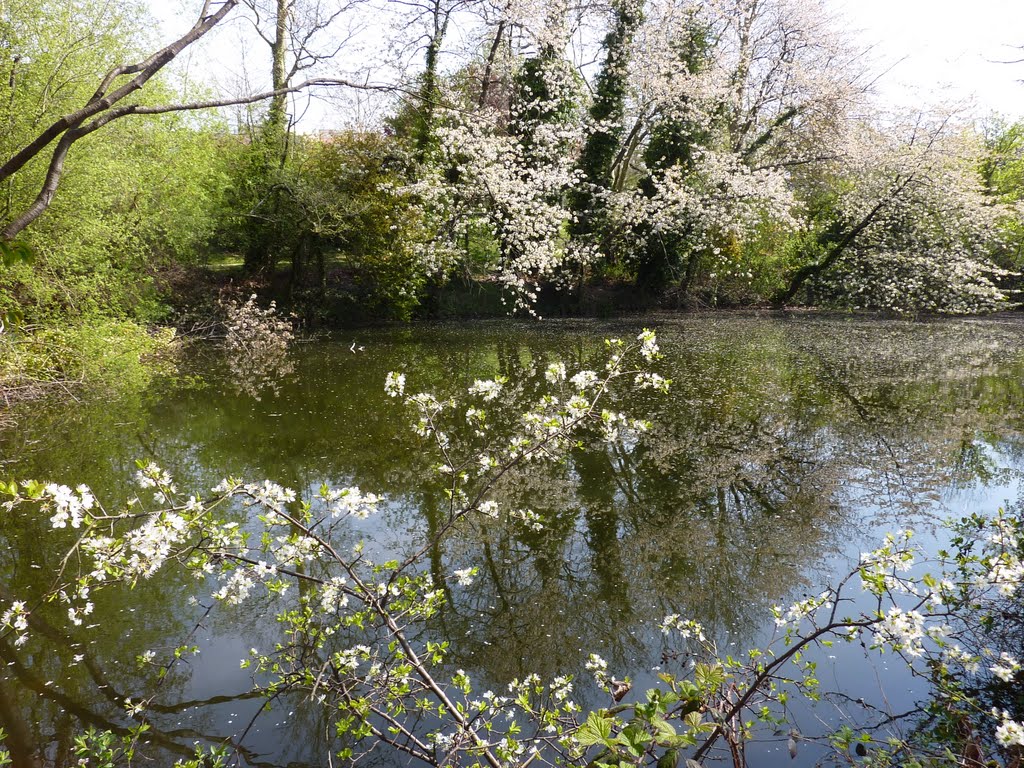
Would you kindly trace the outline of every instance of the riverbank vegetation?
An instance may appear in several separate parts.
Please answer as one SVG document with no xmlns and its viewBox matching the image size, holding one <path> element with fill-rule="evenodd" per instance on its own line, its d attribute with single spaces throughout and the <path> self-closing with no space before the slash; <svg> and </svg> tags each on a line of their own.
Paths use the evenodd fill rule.
<svg viewBox="0 0 1024 768">
<path fill-rule="evenodd" d="M 207 3 L 177 41 L 160 40 L 143 4 L 51 1 L 5 5 L 1 28 L 7 89 L 0 106 L 4 241 L 33 255 L 0 268 L 0 307 L 9 367 L 26 352 L 12 337 L 34 335 L 36 348 L 49 348 L 36 329 L 56 329 L 85 355 L 92 328 L 117 329 L 138 350 L 149 349 L 134 326 L 206 327 L 225 297 L 276 299 L 313 324 L 513 311 L 543 314 L 611 313 L 642 308 L 805 305 L 955 313 L 987 312 L 1015 305 L 1020 262 L 1021 127 L 940 106 L 901 111 L 876 103 L 871 90 L 879 74 L 821 0 L 733 0 L 717 3 L 659 0 L 570 5 L 558 2 L 515 4 L 437 0 L 421 7 L 338 5 L 291 0 Z M 218 88 L 219 63 L 200 67 L 180 61 L 227 25 L 248 17 L 266 54 L 266 88 Z M 295 127 L 296 94 L 334 95 L 373 119 L 338 118 L 336 128 L 308 134 Z M 368 15 L 395 23 L 391 48 L 352 70 L 353 27 Z M 72 366 L 56 358 L 43 364 L 62 378 L 91 377 L 91 364 Z"/>
</svg>

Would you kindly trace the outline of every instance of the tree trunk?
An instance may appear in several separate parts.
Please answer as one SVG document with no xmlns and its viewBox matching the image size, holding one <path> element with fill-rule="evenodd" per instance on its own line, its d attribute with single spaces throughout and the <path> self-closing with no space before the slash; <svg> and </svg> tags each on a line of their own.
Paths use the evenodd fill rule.
<svg viewBox="0 0 1024 768">
<path fill-rule="evenodd" d="M 489 51 L 481 81 L 481 89 L 478 105 L 481 109 L 486 106 L 488 97 L 490 91 L 493 66 L 497 56 L 506 25 L 506 21 L 502 20 L 497 27 L 493 41 Z"/>
<path fill-rule="evenodd" d="M 286 60 L 288 41 L 288 30 L 287 25 L 290 6 L 290 0 L 277 0 L 276 13 L 275 36 L 271 44 L 272 64 L 272 80 L 273 90 L 278 93 L 272 98 L 268 112 L 267 123 L 273 135 L 282 140 L 288 129 L 287 106 L 287 94 L 282 91 L 288 87 Z"/>
<path fill-rule="evenodd" d="M 433 142 L 435 109 L 439 95 L 437 80 L 438 74 L 438 60 L 450 18 L 448 14 L 440 5 L 440 0 L 435 0 L 433 8 L 433 30 L 425 54 L 425 66 L 420 94 L 420 114 L 414 137 L 414 156 L 418 165 L 425 164 Z"/>
<path fill-rule="evenodd" d="M 777 306 L 782 306 L 790 302 L 808 280 L 822 274 L 834 265 L 842 255 L 857 238 L 874 220 L 888 204 L 897 198 L 914 179 L 914 173 L 902 180 L 897 179 L 888 193 L 852 228 L 831 247 L 825 257 L 818 262 L 806 265 L 798 270 L 792 277 L 788 287 L 776 294 L 772 303 Z"/>
<path fill-rule="evenodd" d="M 599 189 L 610 189 L 612 182 L 613 162 L 620 150 L 629 63 L 631 57 L 633 37 L 642 20 L 642 14 L 627 1 L 619 0 L 613 3 L 613 26 L 604 40 L 605 60 L 596 84 L 594 102 L 590 110 L 590 116 L 594 122 L 603 125 L 588 136 L 581 154 L 579 168 L 584 178 L 583 183 L 572 196 L 571 204 L 576 217 L 571 229 L 574 236 L 588 236 L 593 233 L 598 213 L 594 210 L 598 200 L 594 192 Z"/>
<path fill-rule="evenodd" d="M 281 178 L 279 173 L 287 164 L 288 148 L 289 120 L 287 112 L 287 92 L 289 77 L 287 66 L 287 55 L 289 43 L 288 18 L 293 0 L 276 0 L 274 37 L 270 41 L 272 83 L 275 95 L 271 99 L 266 117 L 253 140 L 250 150 L 253 154 L 252 172 L 258 197 L 264 190 L 270 190 L 263 196 L 263 206 L 258 217 L 251 218 L 248 236 L 249 248 L 246 255 L 245 268 L 249 274 L 273 277 L 279 248 L 283 245 L 280 192 L 275 187 Z M 289 280 L 289 293 L 293 289 Z"/>
</svg>

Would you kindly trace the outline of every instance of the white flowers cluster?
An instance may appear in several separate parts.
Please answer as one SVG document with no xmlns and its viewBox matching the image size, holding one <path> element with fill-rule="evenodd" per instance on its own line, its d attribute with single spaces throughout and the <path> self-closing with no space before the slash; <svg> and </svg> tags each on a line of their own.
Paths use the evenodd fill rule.
<svg viewBox="0 0 1024 768">
<path fill-rule="evenodd" d="M 397 398 L 404 394 L 406 378 L 404 374 L 391 371 L 387 374 L 385 382 L 385 391 L 388 396 Z"/>
<path fill-rule="evenodd" d="M 654 239 L 684 233 L 693 250 L 702 250 L 720 257 L 719 272 L 731 267 L 717 243 L 727 233 L 741 239 L 751 234 L 766 219 L 772 220 L 779 228 L 794 230 L 799 226 L 792 213 L 796 205 L 791 188 L 784 174 L 768 169 L 753 171 L 736 155 L 699 149 L 694 152 L 694 168 L 673 166 L 652 177 L 653 194 L 641 189 L 615 196 L 613 211 L 615 218 L 632 231 L 649 232 Z M 646 247 L 641 238 L 635 245 Z"/>
<path fill-rule="evenodd" d="M 88 486 L 80 485 L 73 491 L 66 485 L 48 484 L 43 491 L 44 504 L 54 511 L 50 519 L 50 525 L 55 529 L 68 527 L 79 528 L 86 513 L 94 508 L 95 499 Z"/>
<path fill-rule="evenodd" d="M 563 702 L 568 699 L 573 690 L 572 676 L 567 675 L 557 677 L 549 684 L 549 688 L 552 698 L 557 702 Z"/>
<path fill-rule="evenodd" d="M 473 584 L 478 569 L 474 567 L 454 570 L 454 574 L 457 582 L 460 586 L 469 586 Z"/>
<path fill-rule="evenodd" d="M 28 637 L 27 633 L 29 612 L 24 601 L 16 600 L 4 612 L 0 617 L 0 627 L 12 630 L 18 635 L 15 641 L 15 646 L 21 646 L 27 641 Z"/>
<path fill-rule="evenodd" d="M 1011 597 L 1017 594 L 1024 579 L 1024 563 L 1020 556 L 1020 536 L 1018 528 L 1001 510 L 999 515 L 989 522 L 989 531 L 980 562 L 985 571 L 975 574 L 974 586 L 982 591 L 993 587 L 1000 597 Z"/>
<path fill-rule="evenodd" d="M 170 474 L 153 462 L 149 462 L 138 470 L 135 475 L 136 484 L 143 490 L 152 489 L 153 500 L 158 504 L 167 504 L 171 502 L 171 497 L 178 492 Z"/>
<path fill-rule="evenodd" d="M 980 668 L 980 661 L 979 657 L 967 652 L 957 644 L 948 645 L 942 649 L 942 654 L 946 663 L 952 663 L 959 664 L 969 674 L 976 674 Z"/>
<path fill-rule="evenodd" d="M 820 608 L 828 609 L 832 607 L 831 593 L 826 591 L 817 596 L 798 601 L 784 611 L 779 605 L 771 606 L 776 626 L 783 627 L 797 623 L 810 616 Z"/>
<path fill-rule="evenodd" d="M 92 602 L 86 602 L 82 607 L 69 607 L 67 612 L 68 618 L 74 626 L 81 626 L 83 622 L 83 617 L 90 615 L 93 612 L 94 606 Z"/>
<path fill-rule="evenodd" d="M 635 375 L 634 384 L 640 389 L 652 389 L 667 394 L 671 381 L 654 372 L 641 372 Z"/>
<path fill-rule="evenodd" d="M 123 545 L 116 560 L 110 563 L 103 561 L 103 548 L 95 548 L 93 552 L 98 568 L 119 567 L 126 576 L 148 578 L 155 574 L 163 565 L 175 546 L 184 539 L 188 531 L 187 521 L 180 515 L 172 512 L 163 512 L 151 516 L 142 526 L 125 534 L 123 538 Z"/>
<path fill-rule="evenodd" d="M 928 625 L 926 617 L 918 611 L 913 610 L 907 611 L 894 605 L 873 629 L 874 638 L 873 645 L 880 648 L 887 646 L 913 657 L 923 656 L 925 651 L 924 642 L 926 638 L 939 639 L 948 633 L 949 628 L 940 624 Z"/>
<path fill-rule="evenodd" d="M 501 392 L 503 387 L 507 382 L 506 378 L 502 376 L 498 376 L 493 379 L 483 380 L 477 379 L 469 388 L 469 394 L 481 396 L 483 400 L 489 402 L 495 400 Z"/>
<path fill-rule="evenodd" d="M 607 443 L 616 443 L 635 438 L 649 429 L 651 425 L 646 421 L 629 418 L 622 413 L 607 410 L 603 409 L 600 415 L 600 422 L 602 437 Z"/>
<path fill-rule="evenodd" d="M 1017 530 L 1005 517 L 1001 516 L 991 522 L 991 530 L 987 538 L 990 545 L 998 552 L 1015 552 L 1019 547 L 1019 538 Z"/>
<path fill-rule="evenodd" d="M 908 580 L 901 578 L 898 574 L 910 572 L 916 558 L 910 544 L 914 532 L 908 529 L 895 533 L 887 533 L 882 546 L 870 552 L 862 553 L 860 563 L 861 581 L 865 589 L 877 595 L 885 591 L 905 591 L 913 588 Z"/>
<path fill-rule="evenodd" d="M 993 712 L 993 716 L 1001 716 L 1002 721 L 996 730 L 996 739 L 999 744 L 1004 747 L 1008 747 L 1015 746 L 1024 747 L 1024 724 L 1011 719 L 1008 713 L 1004 711 L 1001 713 Z"/>
<path fill-rule="evenodd" d="M 135 475 L 136 484 L 142 489 L 165 488 L 173 486 L 173 479 L 171 475 L 153 462 L 149 462 L 138 470 Z"/>
<path fill-rule="evenodd" d="M 699 623 L 690 619 L 685 619 L 677 614 L 668 614 L 662 621 L 660 625 L 660 629 L 662 633 L 667 635 L 673 632 L 678 633 L 683 640 L 694 639 L 702 643 L 707 642 L 703 626 Z"/>
<path fill-rule="evenodd" d="M 592 673 L 596 682 L 599 686 L 604 687 L 608 685 L 611 679 L 608 673 L 608 665 L 606 660 L 596 653 L 591 653 L 585 665 L 586 670 Z"/>
<path fill-rule="evenodd" d="M 135 718 L 144 712 L 146 707 L 145 702 L 141 701 L 133 702 L 131 698 L 125 698 L 123 702 L 123 706 L 128 717 Z"/>
<path fill-rule="evenodd" d="M 414 405 L 418 410 L 420 415 L 417 423 L 414 427 L 414 432 L 422 437 L 435 436 L 441 443 L 447 444 L 447 437 L 442 433 L 437 432 L 432 424 L 433 420 L 444 410 L 448 403 L 439 400 L 431 394 L 426 392 L 413 395 L 406 399 L 407 403 Z"/>
<path fill-rule="evenodd" d="M 213 598 L 231 605 L 238 605 L 249 597 L 256 582 L 253 574 L 249 569 L 242 567 L 237 567 L 232 572 L 226 583 L 218 590 L 213 593 Z"/>
<path fill-rule="evenodd" d="M 337 670 L 351 674 L 358 668 L 360 661 L 365 661 L 369 659 L 372 653 L 369 647 L 361 643 L 350 648 L 337 652 L 332 655 L 332 662 Z"/>
<path fill-rule="evenodd" d="M 1021 665 L 1017 659 L 1006 652 L 1002 652 L 996 664 L 990 667 L 990 671 L 998 678 L 1004 682 L 1011 682 L 1016 676 L 1021 669 Z"/>
<path fill-rule="evenodd" d="M 529 673 L 521 679 L 515 677 L 508 685 L 508 692 L 513 696 L 529 696 L 533 689 L 541 684 L 541 680 L 539 675 L 535 673 Z"/>
<path fill-rule="evenodd" d="M 339 489 L 332 489 L 328 491 L 324 498 L 328 502 L 331 514 L 334 518 L 349 516 L 359 519 L 365 519 L 376 512 L 381 501 L 381 497 L 372 493 L 364 493 L 356 486 Z"/>
<path fill-rule="evenodd" d="M 322 612 L 330 614 L 348 605 L 349 599 L 345 591 L 345 586 L 347 582 L 344 577 L 333 577 L 321 586 L 320 599 L 320 608 Z"/>
<path fill-rule="evenodd" d="M 570 382 L 579 392 L 584 392 L 598 385 L 600 381 L 597 373 L 591 370 L 582 370 L 571 377 Z"/>
<path fill-rule="evenodd" d="M 556 384 L 566 380 L 566 365 L 562 362 L 550 363 L 545 372 L 545 379 L 552 384 Z"/>
<path fill-rule="evenodd" d="M 295 566 L 313 561 L 320 552 L 321 544 L 313 537 L 301 534 L 296 534 L 288 536 L 278 536 L 275 540 L 277 545 L 276 558 L 280 564 Z"/>
<path fill-rule="evenodd" d="M 660 356 L 660 351 L 655 332 L 646 328 L 636 337 L 640 344 L 640 353 L 642 357 L 646 362 L 651 363 Z"/>
<path fill-rule="evenodd" d="M 287 488 L 265 479 L 262 483 L 254 483 L 242 485 L 237 491 L 249 496 L 247 504 L 262 506 L 273 512 L 282 512 L 288 504 L 294 503 L 296 499 L 296 493 L 293 489 Z"/>
<path fill-rule="evenodd" d="M 975 314 L 994 311 L 1007 306 L 1007 295 L 996 285 L 996 280 L 1009 274 L 987 262 L 987 257 L 945 247 L 926 248 L 922 245 L 910 253 L 893 250 L 878 250 L 864 256 L 854 253 L 841 262 L 822 284 L 825 290 L 833 292 L 839 302 L 858 308 L 884 309 L 902 313 L 923 311 L 950 314 Z"/>
<path fill-rule="evenodd" d="M 86 580 L 79 580 L 74 588 L 63 588 L 58 591 L 57 596 L 62 602 L 68 605 L 67 614 L 69 621 L 76 626 L 81 626 L 85 617 L 93 613 L 94 605 L 89 599 L 91 588 Z M 77 606 L 73 603 L 77 601 Z"/>
<path fill-rule="evenodd" d="M 987 575 L 988 583 L 995 585 L 1002 596 L 1009 597 L 1016 594 L 1024 577 L 1024 564 L 1016 554 L 1011 552 L 1004 552 L 989 558 L 988 562 L 990 569 Z"/>
</svg>

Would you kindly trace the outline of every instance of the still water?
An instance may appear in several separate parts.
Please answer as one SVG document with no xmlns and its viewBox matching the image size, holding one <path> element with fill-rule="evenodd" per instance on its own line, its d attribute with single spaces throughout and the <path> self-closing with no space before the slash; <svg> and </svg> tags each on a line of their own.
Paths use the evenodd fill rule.
<svg viewBox="0 0 1024 768">
<path fill-rule="evenodd" d="M 208 490 L 226 476 L 275 481 L 305 494 L 321 485 L 357 485 L 387 498 L 381 514 L 350 534 L 377 552 L 397 554 L 426 539 L 443 501 L 432 471 L 440 458 L 413 437 L 409 414 L 383 393 L 387 371 L 404 371 L 408 389 L 458 395 L 476 379 L 504 375 L 514 382 L 536 378 L 555 359 L 572 371 L 600 366 L 606 336 L 634 337 L 644 325 L 656 328 L 664 356 L 655 369 L 673 381 L 669 395 L 642 393 L 616 402 L 615 408 L 654 423 L 640 442 L 625 449 L 584 448 L 560 465 L 517 475 L 502 486 L 503 503 L 532 508 L 549 523 L 544 533 L 484 525 L 442 543 L 427 564 L 441 581 L 456 568 L 478 567 L 474 584 L 458 588 L 430 631 L 452 641 L 452 666 L 466 669 L 483 690 L 529 674 L 576 674 L 581 699 L 593 697 L 583 667 L 589 652 L 601 653 L 613 671 L 649 683 L 664 651 L 657 624 L 669 612 L 700 620 L 725 650 L 756 645 L 771 624 L 770 605 L 798 599 L 847 569 L 887 531 L 912 526 L 928 541 L 943 518 L 1016 503 L 1024 455 L 1024 325 L 1017 317 L 919 322 L 811 316 L 717 315 L 613 322 L 478 323 L 377 330 L 295 344 L 285 369 L 239 380 L 215 345 L 196 345 L 183 356 L 176 374 L 139 392 L 90 396 L 15 413 L 19 426 L 0 435 L 0 477 L 89 485 L 108 504 L 131 495 L 135 459 L 153 460 L 170 471 L 182 491 Z M 261 705 L 239 663 L 251 647 L 270 648 L 276 638 L 272 606 L 252 604 L 205 613 L 194 582 L 170 571 L 133 589 L 101 592 L 87 626 L 70 627 L 58 609 L 38 612 L 39 625 L 22 648 L 0 637 L 0 724 L 53 765 L 72 765 L 71 739 L 88 726 L 124 731 L 123 698 L 156 696 L 148 755 L 160 766 L 191 753 L 194 744 L 234 743 L 243 765 L 326 766 L 331 724 L 300 701 L 283 701 L 253 720 Z M 0 602 L 45 591 L 68 542 L 48 531 L 44 520 L 0 518 Z M 862 656 L 841 659 L 823 674 L 823 683 L 854 697 L 885 694 L 888 707 L 909 706 L 920 693 L 909 680 Z M 165 654 L 180 644 L 198 645 L 200 652 L 158 684 L 156 667 L 136 663 L 145 650 Z M 750 758 L 757 765 L 790 764 L 780 740 L 769 733 Z M 808 748 L 799 760 L 813 762 L 824 754 Z"/>
</svg>

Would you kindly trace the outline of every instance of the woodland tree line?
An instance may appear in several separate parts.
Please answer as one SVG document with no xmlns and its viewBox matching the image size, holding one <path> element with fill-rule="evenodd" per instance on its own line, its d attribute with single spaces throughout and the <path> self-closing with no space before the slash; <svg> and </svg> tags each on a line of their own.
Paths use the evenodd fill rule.
<svg viewBox="0 0 1024 768">
<path fill-rule="evenodd" d="M 123 342 L 140 328 L 171 319 L 184 294 L 197 293 L 196 267 L 235 256 L 246 284 L 288 299 L 302 314 L 327 320 L 343 304 L 349 317 L 408 318 L 437 310 L 431 299 L 447 285 L 471 285 L 501 293 L 509 310 L 585 312 L 599 295 L 615 295 L 623 306 L 821 305 L 906 311 L 987 312 L 1014 304 L 1021 237 L 1022 126 L 940 105 L 900 112 L 876 102 L 871 87 L 883 75 L 822 0 L 246 0 L 195 3 L 191 25 L 172 41 L 141 2 L 11 0 L 0 7 L 3 268 L 0 272 L 0 312 L 8 337 L 59 333 L 65 348 L 82 348 L 103 328 Z M 295 122 L 308 95 L 344 102 L 336 129 L 305 134 Z M 214 57 L 190 59 L 193 50 L 239 47 L 244 78 Z"/>
</svg>

